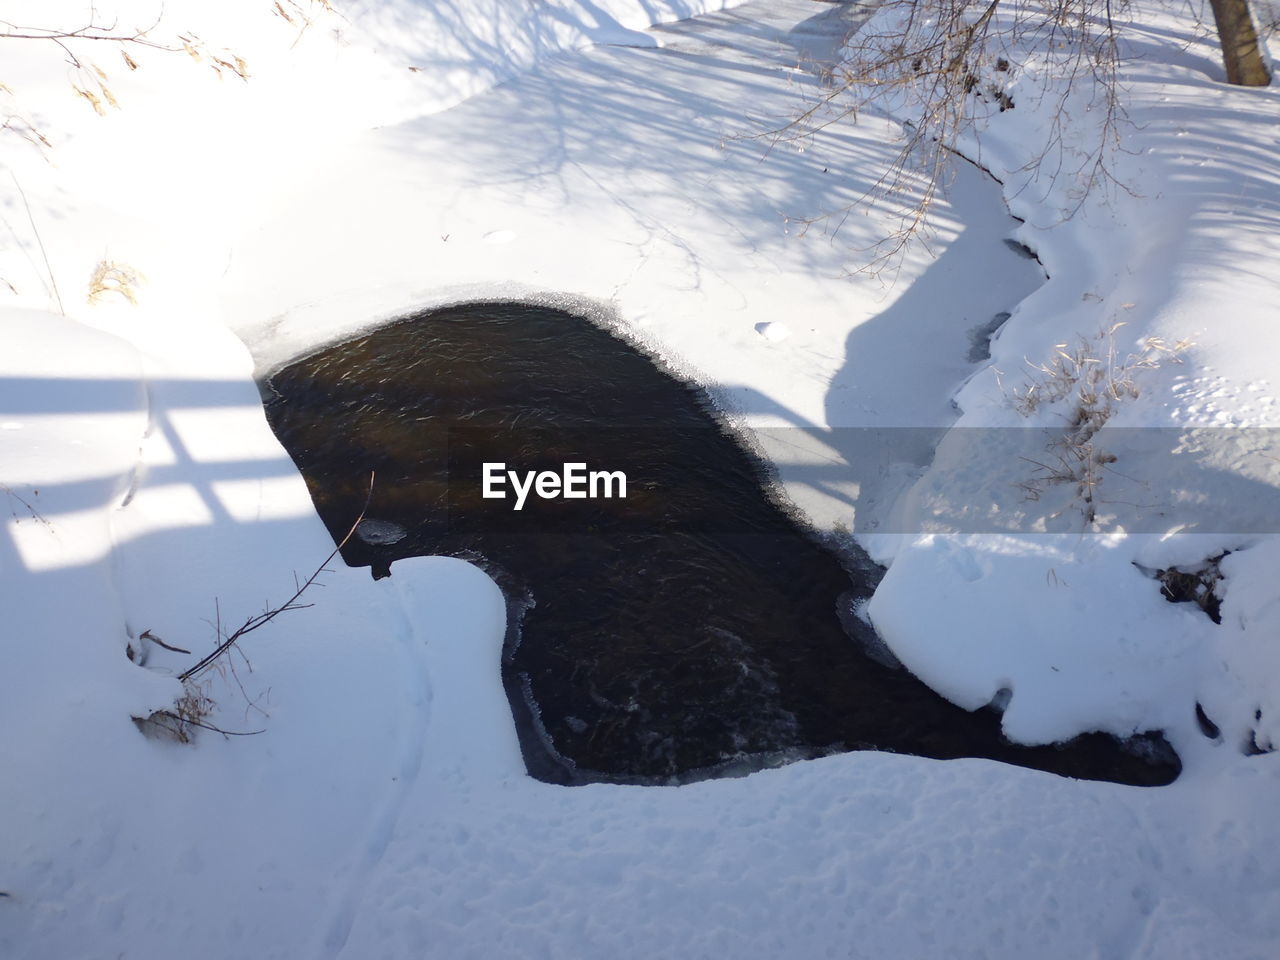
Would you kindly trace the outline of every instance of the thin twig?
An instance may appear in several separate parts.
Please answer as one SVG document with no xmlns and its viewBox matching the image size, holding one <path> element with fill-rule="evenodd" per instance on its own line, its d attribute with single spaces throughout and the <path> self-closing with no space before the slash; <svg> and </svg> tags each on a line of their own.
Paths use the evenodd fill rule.
<svg viewBox="0 0 1280 960">
<path fill-rule="evenodd" d="M 140 639 L 146 639 L 164 648 L 173 652 L 190 655 L 192 651 L 171 645 L 162 640 L 149 630 L 145 630 L 140 635 Z"/>
<path fill-rule="evenodd" d="M 40 234 L 33 217 L 31 209 L 24 192 L 14 173 L 10 171 L 14 183 L 24 203 L 30 224 L 42 254 L 53 292 L 58 304 L 60 313 L 65 317 L 66 313 L 56 283 L 47 253 Z"/>
<path fill-rule="evenodd" d="M 33 505 L 7 485 L 0 481 L 0 491 L 10 498 L 15 499 L 27 509 L 33 519 L 45 526 L 48 530 L 53 531 L 53 524 L 38 511 Z M 11 513 L 17 521 L 18 519 L 11 506 Z"/>
<path fill-rule="evenodd" d="M 154 718 L 158 716 L 173 719 L 183 726 L 193 726 L 221 734 L 225 736 L 252 736 L 264 733 L 265 729 L 250 731 L 231 731 L 187 717 L 182 717 L 169 711 L 158 711 L 147 719 L 153 723 L 157 723 Z"/>
<path fill-rule="evenodd" d="M 283 612 L 308 608 L 312 604 L 302 604 L 297 602 L 306 590 L 313 585 L 321 574 L 327 570 L 329 564 L 341 551 L 363 520 L 372 496 L 375 474 L 371 472 L 369 486 L 364 505 L 347 533 L 327 557 L 284 603 L 249 618 L 195 665 L 178 675 L 178 679 L 185 682 L 206 669 L 235 646 L 238 641 L 248 634 L 268 623 Z"/>
</svg>

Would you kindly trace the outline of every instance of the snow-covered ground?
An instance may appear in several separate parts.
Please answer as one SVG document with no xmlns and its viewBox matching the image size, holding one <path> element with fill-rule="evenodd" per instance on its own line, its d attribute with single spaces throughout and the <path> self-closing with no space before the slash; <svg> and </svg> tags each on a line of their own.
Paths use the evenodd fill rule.
<svg viewBox="0 0 1280 960">
<path fill-rule="evenodd" d="M 303 6 L 291 25 L 259 3 L 168 2 L 153 37 L 199 36 L 205 62 L 141 47 L 132 71 L 108 42 L 72 41 L 79 70 L 49 41 L 5 40 L 4 115 L 29 119 L 51 142 L 40 149 L 11 132 L 1 139 L 0 492 L 7 507 L 0 589 L 6 620 L 0 652 L 0 954 L 16 957 L 852 957 L 1271 957 L 1280 938 L 1278 754 L 1245 755 L 1280 741 L 1279 551 L 1264 505 L 1275 501 L 1276 342 L 1268 320 L 1280 269 L 1276 94 L 1223 87 L 1213 43 L 1153 4 L 1138 5 L 1123 93 L 1131 120 L 1114 172 L 1134 190 L 1095 191 L 1072 217 L 1072 185 L 1021 182 L 1044 128 L 1036 60 L 1009 75 L 1015 103 L 964 149 L 1004 183 L 959 163 L 930 248 L 909 250 L 893 283 L 844 271 L 892 222 L 884 213 L 850 216 L 837 236 L 803 221 L 856 200 L 893 159 L 895 126 L 869 116 L 790 146 L 750 138 L 795 113 L 860 9 L 812 0 L 724 4 L 702 0 L 387 0 Z M 397 564 L 389 581 L 337 566 L 308 600 L 245 641 L 246 662 L 211 678 L 215 724 L 262 735 L 176 744 L 142 737 L 129 719 L 172 703 L 184 658 L 141 637 L 204 652 L 216 618 L 234 624 L 287 596 L 332 548 L 300 479 L 264 422 L 252 376 L 309 348 L 413 308 L 480 295 L 566 298 L 598 305 L 621 327 L 705 385 L 776 461 L 789 494 L 822 525 L 851 527 L 890 569 L 868 612 L 894 651 L 927 682 L 966 707 L 1011 690 L 1004 727 L 1016 739 L 1044 743 L 1085 730 L 1167 729 L 1186 766 L 1174 786 L 1151 790 L 1078 782 L 998 764 L 858 753 L 680 788 L 552 787 L 525 777 L 497 668 L 505 616 L 494 584 L 465 562 L 432 557 Z M 1119 366 L 1150 336 L 1191 345 L 1138 370 L 1094 444 L 1116 457 L 1098 490 L 1105 534 L 1086 533 L 1066 485 L 1019 491 L 1073 396 L 1014 409 L 1032 368 L 1084 338 L 1105 358 L 1113 338 Z M 1221 625 L 1190 604 L 1166 604 L 1147 571 L 1223 553 Z M 84 25 L 82 3 L 9 3 L 13 23 Z M 100 3 L 100 23 L 152 25 L 158 2 Z M 988 362 L 970 363 L 971 331 L 1010 310 Z M 137 304 L 109 288 L 87 302 L 97 263 L 110 260 Z M 1153 429 L 1214 428 L 1174 452 Z M 248 62 L 249 81 L 207 67 L 228 50 Z M 73 83 L 102 99 L 100 79 L 121 105 L 98 118 Z M 926 433 L 886 430 L 955 426 L 931 463 Z M 907 438 L 870 462 L 863 440 L 882 434 Z M 1045 270 L 1001 244 L 1012 235 L 1037 252 Z M 1200 732 L 1195 704 L 1221 729 L 1215 741 Z M 1083 104 L 1068 129 L 1089 136 Z"/>
</svg>

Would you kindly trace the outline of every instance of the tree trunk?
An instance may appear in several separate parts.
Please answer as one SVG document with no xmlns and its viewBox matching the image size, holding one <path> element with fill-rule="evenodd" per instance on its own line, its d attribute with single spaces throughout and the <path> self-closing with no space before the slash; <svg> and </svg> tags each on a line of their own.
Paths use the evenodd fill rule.
<svg viewBox="0 0 1280 960">
<path fill-rule="evenodd" d="M 1228 83 L 1249 86 L 1267 86 L 1270 82 L 1270 76 L 1263 61 L 1247 0 L 1210 0 L 1222 48 Z"/>
</svg>

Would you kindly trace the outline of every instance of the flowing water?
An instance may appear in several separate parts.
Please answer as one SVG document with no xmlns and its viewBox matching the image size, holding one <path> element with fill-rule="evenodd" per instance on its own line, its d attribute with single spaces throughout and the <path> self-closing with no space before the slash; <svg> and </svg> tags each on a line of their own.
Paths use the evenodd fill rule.
<svg viewBox="0 0 1280 960">
<path fill-rule="evenodd" d="M 1179 772 L 1177 757 L 1157 733 L 1121 742 L 1094 734 L 1060 747 L 1021 748 L 1002 739 L 996 710 L 966 712 L 945 701 L 900 667 L 854 610 L 874 589 L 879 570 L 852 545 L 825 543 L 795 520 L 773 494 L 767 470 L 724 426 L 702 393 L 602 326 L 558 309 L 521 303 L 477 303 L 421 313 L 292 363 L 264 383 L 268 420 L 304 475 L 321 518 L 340 540 L 365 504 L 371 471 L 377 476 L 362 525 L 342 550 L 345 561 L 385 576 L 400 557 L 441 554 L 465 557 L 487 570 L 504 590 L 510 607 L 503 676 L 530 774 L 552 782 L 671 783 L 744 772 L 787 761 L 864 748 L 939 757 L 987 757 L 1072 776 L 1147 785 L 1169 783 Z M 626 475 L 626 497 L 543 499 L 531 491 L 519 511 L 508 479 L 505 499 L 483 496 L 483 464 L 502 463 L 507 470 L 561 472 L 565 462 Z"/>
</svg>

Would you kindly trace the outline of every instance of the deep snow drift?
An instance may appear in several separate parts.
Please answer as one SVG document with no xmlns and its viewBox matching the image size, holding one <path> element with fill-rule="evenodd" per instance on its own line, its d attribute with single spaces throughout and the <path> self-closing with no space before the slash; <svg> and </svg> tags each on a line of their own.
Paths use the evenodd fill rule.
<svg viewBox="0 0 1280 960">
<path fill-rule="evenodd" d="M 834 239 L 799 222 L 855 200 L 895 153 L 893 123 L 870 118 L 773 151 L 746 137 L 793 113 L 833 48 L 813 21 L 854 12 L 807 0 L 755 4 L 651 32 L 644 25 L 721 5 L 657 0 L 395 1 L 316 8 L 305 31 L 256 6 L 169 2 L 155 36 L 197 34 L 214 56 L 229 48 L 249 62 L 249 82 L 149 49 L 134 72 L 87 40 L 72 49 L 101 66 L 121 107 L 100 118 L 69 88 L 97 82 L 48 43 L 6 40 L 6 114 L 29 118 L 52 146 L 4 137 L 0 411 L 4 639 L 0 651 L 0 807 L 0 951 L 15 957 L 709 956 L 1268 957 L 1280 933 L 1276 753 L 1280 692 L 1275 538 L 1265 529 L 1174 532 L 1204 514 L 1171 509 L 1167 530 L 1134 535 L 1127 501 L 1178 503 L 1183 489 L 1208 502 L 1275 484 L 1264 457 L 1219 444 L 1188 460 L 1136 447 L 1120 427 L 1276 427 L 1273 290 L 1280 276 L 1275 92 L 1223 87 L 1212 42 L 1146 2 L 1123 32 L 1129 129 L 1117 172 L 1136 189 L 1099 195 L 1065 220 L 1069 197 L 1019 180 L 1044 119 L 1034 109 L 1045 63 L 1031 56 L 1009 80 L 1018 108 L 993 118 L 975 155 L 1004 185 L 960 165 L 930 251 L 910 251 L 894 285 L 842 275 L 851 253 L 883 232 L 884 217 L 854 215 Z M 990 763 L 858 753 L 682 788 L 550 787 L 525 777 L 498 671 L 504 612 L 494 584 L 462 561 L 427 558 L 398 563 L 387 582 L 337 567 L 303 609 L 274 621 L 210 687 L 221 727 L 262 735 L 181 745 L 142 738 L 129 719 L 171 702 L 185 658 L 141 638 L 207 651 L 215 617 L 234 623 L 287 595 L 332 548 L 295 470 L 264 424 L 252 373 L 383 318 L 479 293 L 573 297 L 611 304 L 628 329 L 713 391 L 744 427 L 787 427 L 805 442 L 768 448 L 793 499 L 822 525 L 895 531 L 861 540 L 892 566 L 868 613 L 892 648 L 925 680 L 967 707 L 1010 689 L 1005 731 L 1030 742 L 1087 730 L 1166 726 L 1187 764 L 1177 784 L 1156 791 L 1078 782 Z M 1145 493 L 1139 501 L 1106 476 L 1102 533 L 1082 533 L 1068 486 L 1046 486 L 1037 502 L 1002 480 L 986 491 L 1016 526 L 957 534 L 954 478 L 1030 479 L 1019 460 L 976 467 L 958 439 L 870 466 L 843 444 L 841 427 L 1056 427 L 1075 401 L 1066 394 L 1020 414 L 1016 396 L 1042 363 L 1124 320 L 1114 337 L 1121 364 L 1150 336 L 1184 349 L 1143 367 L 1095 441 Z M 1224 552 L 1220 626 L 1193 605 L 1166 603 L 1146 569 L 1195 565 Z M 82 22 L 82 4 L 13 3 L 15 23 Z M 985 364 L 970 364 L 971 332 L 1010 311 Z M 101 22 L 152 24 L 158 3 L 121 0 Z M 87 304 L 94 267 L 107 260 L 138 305 L 108 287 Z M 1016 230 L 1051 277 L 1000 244 Z"/>
</svg>

